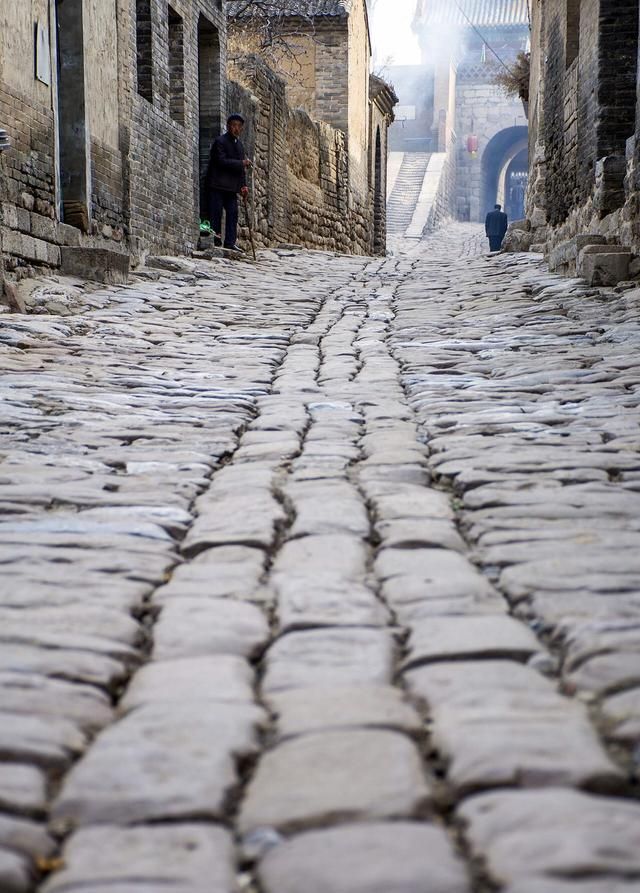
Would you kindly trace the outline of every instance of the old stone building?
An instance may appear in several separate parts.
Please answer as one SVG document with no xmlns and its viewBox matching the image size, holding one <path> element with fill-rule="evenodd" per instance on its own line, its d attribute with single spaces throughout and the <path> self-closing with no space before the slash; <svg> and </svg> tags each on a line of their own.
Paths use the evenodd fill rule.
<svg viewBox="0 0 640 893">
<path fill-rule="evenodd" d="M 459 4 L 444 0 L 418 0 L 414 25 L 420 43 L 424 73 L 424 95 L 430 97 L 431 109 L 430 145 L 433 150 L 447 154 L 448 175 L 452 190 L 451 211 L 461 220 L 481 221 L 497 200 L 504 205 L 512 218 L 523 216 L 527 169 L 527 121 L 521 100 L 507 96 L 495 82 L 497 75 L 511 66 L 519 53 L 527 51 L 529 46 L 529 21 L 527 0 L 460 0 Z"/>
<path fill-rule="evenodd" d="M 12 146 L 5 155 L 2 203 L 2 247 L 8 272 L 18 276 L 44 265 L 87 274 L 116 274 L 126 270 L 130 253 L 137 257 L 148 251 L 189 251 L 197 242 L 199 216 L 199 173 L 213 133 L 219 132 L 224 99 L 225 21 L 220 0 L 102 0 L 25 0 L 0 4 L 0 125 L 8 131 Z"/>
<path fill-rule="evenodd" d="M 230 77 L 258 98 L 256 144 L 265 143 L 256 164 L 257 228 L 268 239 L 277 231 L 276 218 L 284 225 L 288 239 L 301 244 L 370 253 L 385 253 L 385 204 L 388 134 L 397 97 L 384 80 L 370 76 L 371 50 L 366 0 L 291 0 L 278 6 L 276 17 L 279 46 L 271 47 L 267 60 L 275 71 L 271 89 L 266 88 L 267 73 L 257 60 L 260 48 L 260 23 L 255 8 L 243 0 L 233 0 L 227 6 L 230 17 Z M 274 173 L 279 164 L 287 166 L 287 178 Z M 252 115 L 248 96 L 242 106 L 248 118 Z M 287 182 L 287 190 L 277 198 L 277 186 Z M 276 82 L 282 82 L 285 92 L 281 98 Z M 279 128 L 284 128 L 284 137 L 278 137 Z M 280 213 L 273 210 L 280 201 Z"/>
<path fill-rule="evenodd" d="M 639 3 L 622 0 L 534 0 L 532 7 L 532 43 L 530 101 L 531 174 L 528 201 L 528 216 L 532 231 L 528 241 L 547 251 L 551 267 L 569 273 L 580 272 L 592 281 L 610 282 L 628 277 L 632 255 L 640 253 L 639 188 L 639 129 L 637 109 Z"/>
</svg>

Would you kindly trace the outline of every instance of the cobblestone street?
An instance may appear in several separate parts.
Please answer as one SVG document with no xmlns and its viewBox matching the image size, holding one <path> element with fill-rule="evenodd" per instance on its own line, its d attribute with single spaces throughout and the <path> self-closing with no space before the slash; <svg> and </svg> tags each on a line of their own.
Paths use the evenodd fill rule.
<svg viewBox="0 0 640 893">
<path fill-rule="evenodd" d="M 546 273 L 537 255 L 488 255 L 481 227 L 457 224 L 426 238 L 411 254 L 376 260 L 286 249 L 261 252 L 257 264 L 187 259 L 118 287 L 87 292 L 84 312 L 65 316 L 2 314 L 0 328 L 0 574 L 0 893 L 639 893 L 640 881 L 640 290 L 599 290 Z"/>
</svg>

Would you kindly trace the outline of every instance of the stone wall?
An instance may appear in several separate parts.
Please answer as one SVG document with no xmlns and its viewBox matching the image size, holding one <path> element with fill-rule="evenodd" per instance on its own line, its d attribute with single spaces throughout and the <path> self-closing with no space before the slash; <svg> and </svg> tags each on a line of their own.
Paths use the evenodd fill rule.
<svg viewBox="0 0 640 893">
<path fill-rule="evenodd" d="M 344 133 L 323 122 L 313 121 L 303 109 L 290 109 L 286 101 L 284 80 L 273 73 L 258 56 L 244 56 L 229 61 L 228 111 L 239 110 L 247 120 L 243 141 L 253 158 L 253 190 L 255 197 L 255 228 L 258 244 L 265 246 L 283 243 L 350 253 L 373 253 L 373 217 L 369 194 L 363 200 L 358 193 L 350 188 L 348 152 Z"/>
<path fill-rule="evenodd" d="M 195 246 L 198 234 L 200 170 L 214 134 L 220 131 L 224 103 L 225 23 L 221 0 L 172 0 L 170 8 L 164 0 L 66 0 L 60 7 L 50 0 L 25 0 L 0 4 L 0 123 L 8 132 L 12 145 L 4 160 L 5 174 L 2 192 L 2 240 L 6 268 L 15 278 L 31 275 L 36 268 L 60 266 L 67 248 L 107 248 L 114 253 L 141 255 L 146 251 L 187 251 Z M 140 40 L 147 41 L 146 52 L 138 53 Z M 40 43 L 34 37 L 34 26 L 40 26 Z"/>
<path fill-rule="evenodd" d="M 531 146 L 531 170 L 527 206 L 535 247 L 546 250 L 554 262 L 571 254 L 570 263 L 560 265 L 570 273 L 576 272 L 576 251 L 554 250 L 584 233 L 626 247 L 639 254 L 637 156 L 638 134 L 636 107 L 638 36 L 638 1 L 632 0 L 548 0 L 543 4 L 536 0 L 532 11 Z"/>
<path fill-rule="evenodd" d="M 135 77 L 121 81 L 121 102 L 127 110 L 130 166 L 129 178 L 131 245 L 134 254 L 161 250 L 168 253 L 188 253 L 197 245 L 200 210 L 200 184 L 204 164 L 200 154 L 206 155 L 213 136 L 220 132 L 223 119 L 226 28 L 220 0 L 172 0 L 170 8 L 164 0 L 151 0 L 151 80 L 145 70 L 139 73 L 146 78 L 144 85 Z M 125 6 L 125 20 L 130 24 L 126 38 L 129 58 L 136 59 L 137 42 L 148 37 L 135 29 L 137 0 L 120 0 Z M 207 97 L 203 97 L 211 119 L 205 128 L 206 136 L 200 145 L 201 120 L 199 102 L 201 79 L 206 73 Z M 206 65 L 199 66 L 199 54 L 206 54 Z M 172 41 L 182 41 L 182 52 L 177 51 Z M 170 9 L 173 22 L 170 28 Z"/>
</svg>

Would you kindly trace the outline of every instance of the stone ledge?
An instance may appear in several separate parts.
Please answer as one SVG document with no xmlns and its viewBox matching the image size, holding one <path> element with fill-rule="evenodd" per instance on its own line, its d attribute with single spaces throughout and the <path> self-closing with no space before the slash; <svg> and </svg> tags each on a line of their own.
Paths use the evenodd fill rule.
<svg viewBox="0 0 640 893">
<path fill-rule="evenodd" d="M 109 284 L 127 283 L 130 263 L 129 255 L 108 249 L 85 247 L 73 247 L 65 246 L 60 249 L 61 261 L 61 269 L 63 273 Z"/>
</svg>

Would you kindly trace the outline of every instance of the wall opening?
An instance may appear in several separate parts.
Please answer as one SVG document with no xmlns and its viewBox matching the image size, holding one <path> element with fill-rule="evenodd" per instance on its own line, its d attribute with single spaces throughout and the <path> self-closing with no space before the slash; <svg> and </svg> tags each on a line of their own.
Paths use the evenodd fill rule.
<svg viewBox="0 0 640 893">
<path fill-rule="evenodd" d="M 145 99 L 151 103 L 153 99 L 153 62 L 152 37 L 151 0 L 136 0 L 136 47 L 137 69 L 137 92 Z"/>
<path fill-rule="evenodd" d="M 172 7 L 168 5 L 168 37 L 169 59 L 169 86 L 170 114 L 172 119 L 183 125 L 185 120 L 184 60 L 184 30 L 183 19 Z"/>
<path fill-rule="evenodd" d="M 482 205 L 480 209 L 480 219 L 484 221 L 484 215 L 493 208 L 497 201 L 502 204 L 506 204 L 508 196 L 507 171 L 511 162 L 524 151 L 526 159 L 528 155 L 528 128 L 524 126 L 514 126 L 503 130 L 498 133 L 489 141 L 482 155 Z"/>
<path fill-rule="evenodd" d="M 566 48 L 565 52 L 566 60 L 566 67 L 569 68 L 579 55 L 580 45 L 581 0 L 566 0 Z"/>
<path fill-rule="evenodd" d="M 212 142 L 221 133 L 221 91 L 220 54 L 220 42 L 218 30 L 204 16 L 200 16 L 198 23 L 198 67 L 199 89 L 199 159 L 200 181 L 200 208 L 206 211 L 207 203 L 205 192 L 205 179 Z"/>
<path fill-rule="evenodd" d="M 56 0 L 56 42 L 58 93 L 57 97 L 60 189 L 59 213 L 61 221 L 87 232 L 89 228 L 89 155 L 86 119 L 84 41 L 83 24 L 83 0 Z"/>
<path fill-rule="evenodd" d="M 374 208 L 374 229 L 373 233 L 374 241 L 374 253 L 383 253 L 386 246 L 384 218 L 385 203 L 385 199 L 382 188 L 382 157 L 380 127 L 377 127 L 376 132 L 375 150 L 374 171 L 374 194 L 373 198 Z"/>
</svg>

